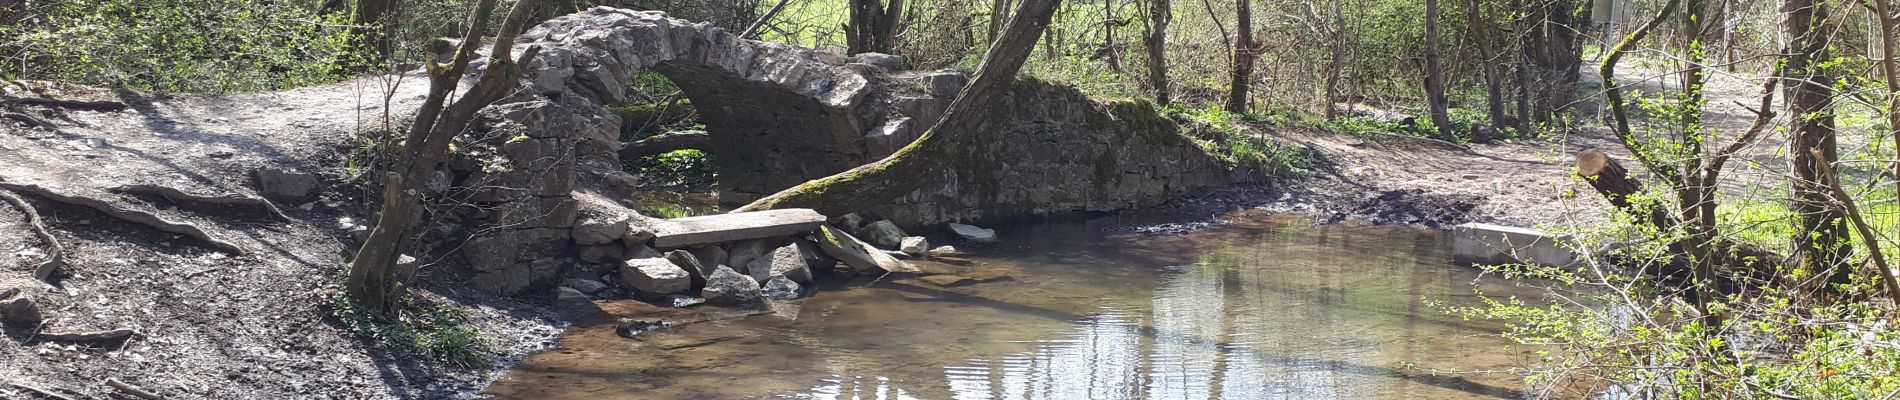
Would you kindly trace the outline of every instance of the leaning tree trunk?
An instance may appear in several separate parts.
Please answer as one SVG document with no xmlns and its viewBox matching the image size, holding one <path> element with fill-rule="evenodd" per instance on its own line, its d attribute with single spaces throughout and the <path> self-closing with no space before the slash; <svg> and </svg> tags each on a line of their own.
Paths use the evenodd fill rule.
<svg viewBox="0 0 1900 400">
<path fill-rule="evenodd" d="M 1441 63 L 1439 58 L 1438 19 L 1438 0 L 1425 0 L 1424 31 L 1425 38 L 1424 63 L 1423 67 L 1425 76 L 1424 83 L 1429 114 L 1439 138 L 1448 141 L 1454 140 L 1451 123 L 1448 114 L 1448 100 L 1445 95 L 1445 85 Z"/>
<path fill-rule="evenodd" d="M 520 0 L 513 7 L 494 41 L 488 65 L 475 84 L 452 103 L 445 105 L 466 71 L 495 6 L 496 0 L 480 0 L 468 21 L 468 30 L 451 62 L 445 65 L 431 61 L 430 89 L 407 136 L 402 156 L 388 173 L 383 204 L 374 228 L 351 262 L 345 291 L 372 314 L 386 318 L 392 317 L 399 308 L 405 275 L 395 265 L 422 209 L 415 192 L 435 173 L 447 154 L 452 140 L 469 126 L 479 110 L 513 91 L 520 78 L 520 67 L 531 62 L 539 50 L 539 46 L 527 48 L 517 60 L 510 60 L 515 37 L 525 28 L 537 0 Z"/>
<path fill-rule="evenodd" d="M 1166 105 L 1171 103 L 1169 79 L 1167 75 L 1166 44 L 1167 30 L 1172 18 L 1170 0 L 1151 0 L 1149 13 L 1148 17 L 1150 21 L 1146 39 L 1146 45 L 1148 52 L 1148 71 L 1157 104 Z"/>
<path fill-rule="evenodd" d="M 1833 114 L 1828 105 L 1834 94 L 1832 86 L 1834 79 L 1830 68 L 1824 65 L 1829 59 L 1829 34 L 1825 1 L 1803 0 L 1786 0 L 1783 5 L 1790 40 L 1783 74 L 1787 82 L 1792 137 L 1789 151 L 1793 154 L 1795 179 L 1791 182 L 1794 198 L 1790 209 L 1799 217 L 1799 230 L 1795 233 L 1796 254 L 1801 255 L 1802 267 L 1813 274 L 1831 270 L 1830 282 L 1845 283 L 1851 276 L 1851 268 L 1846 267 L 1846 226 L 1842 211 L 1831 203 L 1830 195 L 1822 181 L 1821 163 L 1833 163 L 1837 157 Z"/>
<path fill-rule="evenodd" d="M 740 212 L 784 208 L 812 208 L 823 214 L 836 215 L 860 210 L 908 193 L 938 179 L 963 149 L 970 145 L 975 131 L 988 115 L 989 107 L 1007 94 L 1018 72 L 1032 51 L 1037 38 L 1048 26 L 1054 10 L 1061 0 L 1023 0 L 1001 36 L 988 50 L 973 79 L 950 105 L 942 118 L 915 141 L 881 160 L 830 176 L 809 181 L 758 200 L 733 211 Z"/>
<path fill-rule="evenodd" d="M 1255 61 L 1255 45 L 1252 41 L 1252 36 L 1250 0 L 1236 0 L 1236 25 L 1237 29 L 1233 44 L 1231 77 L 1229 97 L 1225 107 L 1227 111 L 1237 114 L 1247 111 L 1249 94 Z"/>
</svg>

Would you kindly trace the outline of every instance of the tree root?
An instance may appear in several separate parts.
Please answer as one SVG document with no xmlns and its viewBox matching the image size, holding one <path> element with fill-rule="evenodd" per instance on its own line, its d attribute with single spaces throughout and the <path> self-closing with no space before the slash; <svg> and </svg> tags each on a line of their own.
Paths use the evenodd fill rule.
<svg viewBox="0 0 1900 400">
<path fill-rule="evenodd" d="M 0 118 L 11 119 L 25 124 L 29 127 L 53 127 L 50 123 L 28 114 L 15 112 L 0 111 Z"/>
<path fill-rule="evenodd" d="M 69 195 L 35 185 L 13 183 L 0 181 L 0 189 L 4 189 L 31 194 L 57 202 L 82 206 L 94 209 L 118 219 L 143 225 L 166 232 L 188 236 L 206 244 L 215 249 L 242 256 L 247 252 L 238 245 L 213 237 L 196 225 L 170 221 L 147 211 L 125 208 L 100 199 L 78 195 Z"/>
<path fill-rule="evenodd" d="M 12 105 L 12 104 L 74 109 L 94 111 L 105 111 L 114 112 L 124 110 L 128 107 L 126 103 L 118 101 L 98 101 L 70 100 L 34 97 L 25 97 L 23 98 L 14 98 L 0 99 L 0 105 Z"/>
<path fill-rule="evenodd" d="M 50 232 L 35 209 L 16 194 L 7 190 L 0 190 L 0 199 L 19 209 L 26 217 L 27 222 L 32 228 L 37 236 L 50 248 L 48 260 L 35 268 L 34 277 L 45 282 L 50 282 L 59 269 L 65 265 L 63 245 Z"/>
<path fill-rule="evenodd" d="M 268 200 L 258 197 L 231 194 L 219 195 L 202 195 L 190 193 L 174 188 L 148 184 L 134 184 L 109 188 L 108 191 L 125 194 L 144 195 L 154 195 L 179 203 L 192 203 L 208 205 L 230 205 L 261 208 L 267 211 L 274 218 L 284 221 L 290 221 L 289 217 Z"/>
</svg>

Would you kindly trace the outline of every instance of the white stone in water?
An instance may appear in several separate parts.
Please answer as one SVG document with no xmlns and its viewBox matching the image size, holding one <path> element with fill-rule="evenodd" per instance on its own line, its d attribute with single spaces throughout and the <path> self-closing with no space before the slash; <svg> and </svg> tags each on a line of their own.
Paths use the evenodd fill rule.
<svg viewBox="0 0 1900 400">
<path fill-rule="evenodd" d="M 906 254 L 919 257 L 929 256 L 929 244 L 927 238 L 917 236 L 903 238 L 899 250 Z"/>
<path fill-rule="evenodd" d="M 952 232 L 966 240 L 979 243 L 993 243 L 998 240 L 994 230 L 982 228 L 970 225 L 955 223 L 948 223 L 947 226 Z"/>
<path fill-rule="evenodd" d="M 688 272 L 664 258 L 643 258 L 627 260 L 620 271 L 622 284 L 644 295 L 660 296 L 685 292 L 691 289 L 691 280 Z"/>
</svg>

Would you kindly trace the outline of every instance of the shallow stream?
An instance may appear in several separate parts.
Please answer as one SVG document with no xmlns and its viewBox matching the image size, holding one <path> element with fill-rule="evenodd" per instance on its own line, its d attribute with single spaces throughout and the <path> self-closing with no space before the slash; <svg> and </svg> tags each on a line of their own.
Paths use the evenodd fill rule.
<svg viewBox="0 0 1900 400">
<path fill-rule="evenodd" d="M 1519 377 L 1507 371 L 1528 361 L 1530 352 L 1499 337 L 1502 325 L 1447 316 L 1429 303 L 1477 304 L 1476 289 L 1493 296 L 1539 297 L 1539 292 L 1450 263 L 1445 233 L 1398 227 L 1315 226 L 1296 217 L 1244 212 L 1227 216 L 1234 224 L 1182 235 L 1157 237 L 1105 234 L 1103 228 L 1130 222 L 1125 218 L 1003 229 L 1004 246 L 974 251 L 967 265 L 927 263 L 926 269 L 997 281 L 946 287 L 913 278 L 860 279 L 824 285 L 814 297 L 775 304 L 772 313 L 752 316 L 716 308 L 665 309 L 630 301 L 601 302 L 598 310 L 571 311 L 576 321 L 559 348 L 535 355 L 503 376 L 487 393 L 501 399 L 726 399 L 749 398 L 836 399 L 1426 399 L 1520 398 Z M 696 321 L 626 339 L 614 334 L 615 317 Z"/>
</svg>

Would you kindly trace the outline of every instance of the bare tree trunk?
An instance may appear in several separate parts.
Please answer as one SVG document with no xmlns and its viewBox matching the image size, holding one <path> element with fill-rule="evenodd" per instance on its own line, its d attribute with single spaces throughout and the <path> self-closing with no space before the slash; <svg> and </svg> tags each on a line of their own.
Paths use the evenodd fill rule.
<svg viewBox="0 0 1900 400">
<path fill-rule="evenodd" d="M 387 59 L 392 55 L 393 46 L 388 37 L 388 26 L 386 18 L 392 17 L 400 5 L 400 0 L 355 0 L 351 12 L 351 24 L 363 49 L 368 50 L 374 50 L 376 55 L 381 59 Z"/>
<path fill-rule="evenodd" d="M 403 283 L 395 264 L 421 212 L 417 186 L 426 183 L 446 156 L 452 140 L 467 128 L 479 110 L 513 91 L 520 78 L 520 66 L 530 63 L 539 51 L 538 47 L 527 48 L 518 60 L 510 60 L 515 37 L 526 27 L 536 0 L 521 0 L 515 4 L 495 39 L 488 64 L 473 87 L 452 103 L 444 105 L 464 74 L 481 41 L 486 24 L 495 7 L 496 0 L 481 0 L 469 17 L 467 32 L 453 58 L 447 65 L 431 61 L 430 90 L 408 134 L 403 153 L 387 176 L 384 202 L 374 228 L 351 262 L 345 290 L 355 300 L 374 314 L 385 318 L 394 317 L 400 306 Z"/>
<path fill-rule="evenodd" d="M 1337 106 L 1341 101 L 1342 94 L 1341 81 L 1346 63 L 1347 50 L 1349 45 L 1341 1 L 1334 1 L 1332 5 L 1332 27 L 1329 33 L 1331 54 L 1326 67 L 1324 80 L 1325 92 L 1324 118 L 1330 120 L 1337 117 Z"/>
<path fill-rule="evenodd" d="M 869 52 L 890 53 L 895 44 L 895 36 L 900 30 L 899 25 L 903 8 L 903 0 L 892 0 L 887 4 L 883 4 L 878 0 L 850 0 L 847 22 L 845 28 L 848 54 L 856 54 Z"/>
<path fill-rule="evenodd" d="M 1514 70 L 1515 84 L 1517 89 L 1516 100 L 1516 118 L 1517 126 L 1520 135 L 1531 135 L 1532 118 L 1531 113 L 1531 102 L 1532 92 L 1530 74 L 1530 42 L 1526 37 L 1526 33 L 1529 29 L 1529 0 L 1513 0 L 1513 9 L 1517 10 L 1518 14 L 1513 22 L 1515 33 L 1512 37 L 1517 41 L 1518 49 L 1515 60 Z"/>
<path fill-rule="evenodd" d="M 987 115 L 989 105 L 1007 95 L 1021 67 L 1033 51 L 1036 40 L 1049 25 L 1052 14 L 1061 0 L 1023 0 L 999 39 L 991 45 L 971 82 L 961 91 L 940 120 L 915 141 L 881 160 L 830 176 L 813 180 L 768 196 L 734 210 L 738 212 L 783 208 L 811 208 L 827 215 L 839 215 L 869 207 L 916 190 L 940 177 L 973 136 L 969 132 L 977 129 Z"/>
<path fill-rule="evenodd" d="M 1424 31 L 1425 38 L 1424 65 L 1426 99 L 1431 120 L 1441 140 L 1455 141 L 1448 113 L 1448 101 L 1445 95 L 1445 84 L 1439 54 L 1438 21 L 1438 0 L 1425 0 Z"/>
<path fill-rule="evenodd" d="M 1796 254 L 1801 261 L 1801 267 L 1815 274 L 1830 272 L 1829 281 L 1835 283 L 1846 283 L 1851 276 L 1851 269 L 1846 264 L 1846 224 L 1841 210 L 1831 204 L 1828 191 L 1821 179 L 1821 163 L 1833 163 L 1838 156 L 1834 131 L 1834 115 L 1828 105 L 1834 95 L 1834 74 L 1827 65 L 1830 30 L 1825 2 L 1810 0 L 1785 0 L 1782 11 L 1786 16 L 1786 28 L 1790 38 L 1783 75 L 1787 82 L 1792 138 L 1789 142 L 1794 161 L 1793 201 L 1790 209 L 1799 217 L 1799 229 L 1794 238 Z"/>
<path fill-rule="evenodd" d="M 1167 63 L 1166 46 L 1167 30 L 1172 19 L 1171 4 L 1170 0 L 1150 0 L 1149 21 L 1146 44 L 1148 52 L 1148 65 L 1150 81 L 1155 94 L 1157 104 L 1166 105 L 1171 103 L 1171 99 Z"/>
<path fill-rule="evenodd" d="M 1502 53 L 1494 52 L 1491 40 L 1496 37 L 1494 28 L 1481 17 L 1483 7 L 1481 0 L 1467 0 L 1467 28 L 1478 51 L 1480 68 L 1487 94 L 1487 110 L 1491 123 L 1499 129 L 1503 129 L 1506 120 L 1502 84 L 1497 65 L 1497 59 Z"/>
<path fill-rule="evenodd" d="M 991 42 L 996 41 L 1001 33 L 1002 29 L 1007 21 L 1011 0 L 992 0 L 991 6 L 991 20 L 989 26 L 987 39 Z"/>
<path fill-rule="evenodd" d="M 1877 62 L 1883 74 L 1886 93 L 1887 107 L 1884 113 L 1889 124 L 1890 133 L 1896 144 L 1900 142 L 1900 67 L 1896 67 L 1895 52 L 1895 34 L 1896 24 L 1900 24 L 1900 16 L 1894 16 L 1890 0 L 1871 0 L 1880 39 L 1879 48 L 1881 57 Z M 1888 172 L 1896 179 L 1896 185 L 1900 188 L 1900 159 L 1897 160 Z"/>
<path fill-rule="evenodd" d="M 1122 67 L 1118 49 L 1115 40 L 1115 28 L 1118 23 L 1114 15 L 1114 10 L 1117 4 L 1117 0 L 1105 0 L 1103 7 L 1103 11 L 1104 45 L 1103 50 L 1106 54 L 1106 60 L 1111 70 L 1118 74 L 1122 72 Z"/>
<path fill-rule="evenodd" d="M 1712 218 L 1716 205 L 1713 187 L 1703 187 L 1717 182 L 1703 178 L 1709 172 L 1702 168 L 1702 144 L 1713 138 L 1705 137 L 1702 122 L 1705 75 L 1704 56 L 1707 14 L 1705 0 L 1686 0 L 1680 28 L 1687 49 L 1682 56 L 1687 64 L 1682 83 L 1683 99 L 1678 142 L 1685 157 L 1679 162 L 1685 184 L 1677 188 L 1679 219 L 1683 224 L 1686 236 L 1677 246 L 1688 256 L 1696 292 L 1692 300 L 1702 310 L 1709 310 L 1707 303 L 1716 295 L 1714 254 L 1715 226 L 1701 217 L 1705 210 Z M 1720 320 L 1718 314 L 1704 314 L 1715 322 Z"/>
<path fill-rule="evenodd" d="M 1250 0 L 1236 0 L 1236 33 L 1233 44 L 1231 77 L 1229 97 L 1225 107 L 1227 111 L 1238 114 L 1246 112 L 1248 108 L 1248 98 L 1254 66 L 1256 46 L 1252 41 L 1253 33 L 1251 23 L 1251 13 Z"/>
</svg>

